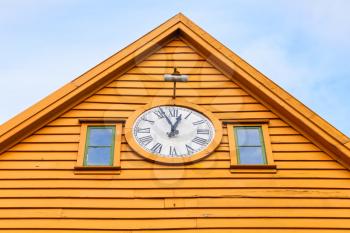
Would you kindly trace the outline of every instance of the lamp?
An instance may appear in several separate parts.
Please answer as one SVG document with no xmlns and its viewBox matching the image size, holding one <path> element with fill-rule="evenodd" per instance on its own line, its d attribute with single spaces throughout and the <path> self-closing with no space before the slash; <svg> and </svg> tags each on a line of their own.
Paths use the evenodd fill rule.
<svg viewBox="0 0 350 233">
<path fill-rule="evenodd" d="M 181 74 L 180 73 L 175 66 L 172 74 L 164 74 L 164 81 L 168 82 L 172 82 L 174 83 L 173 90 L 173 97 L 171 98 L 175 99 L 176 97 L 176 82 L 187 82 L 189 76 Z"/>
</svg>

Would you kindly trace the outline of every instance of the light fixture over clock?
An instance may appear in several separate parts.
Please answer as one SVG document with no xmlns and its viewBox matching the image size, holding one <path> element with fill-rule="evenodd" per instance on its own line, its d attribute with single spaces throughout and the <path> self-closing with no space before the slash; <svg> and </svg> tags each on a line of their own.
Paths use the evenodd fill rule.
<svg viewBox="0 0 350 233">
<path fill-rule="evenodd" d="M 165 74 L 164 77 L 164 81 L 171 82 L 173 82 L 174 83 L 173 88 L 173 94 L 172 98 L 175 99 L 176 97 L 176 82 L 187 82 L 188 78 L 188 76 L 180 73 L 177 69 L 178 68 L 174 67 L 174 70 L 172 74 Z"/>
</svg>

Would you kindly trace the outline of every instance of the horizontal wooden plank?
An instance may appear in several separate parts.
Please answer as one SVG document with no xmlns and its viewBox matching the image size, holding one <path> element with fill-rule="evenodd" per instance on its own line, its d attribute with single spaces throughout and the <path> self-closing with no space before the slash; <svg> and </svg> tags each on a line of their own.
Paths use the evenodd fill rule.
<svg viewBox="0 0 350 233">
<path fill-rule="evenodd" d="M 195 228 L 197 229 L 184 229 L 168 230 L 170 229 L 165 230 L 157 229 L 157 233 L 167 233 L 176 231 L 178 233 L 187 233 L 191 232 L 206 233 L 218 233 L 216 232 L 225 233 L 280 233 L 282 228 L 278 228 L 272 229 L 273 228 L 259 229 L 254 228 L 250 229 L 246 229 L 238 228 L 239 229 L 230 228 L 222 229 L 224 228 L 202 229 Z M 291 229 L 283 229 L 283 233 L 311 233 L 309 232 L 316 233 L 348 233 L 348 230 L 340 229 L 326 229 L 295 228 Z M 140 230 L 140 229 L 133 231 L 128 230 L 108 229 L 98 230 L 100 229 L 89 229 L 89 232 L 94 233 L 109 232 L 128 233 L 132 233 L 136 232 L 141 233 L 151 233 L 156 230 Z M 63 229 L 49 229 L 52 231 L 59 233 L 68 233 L 72 232 L 77 233 L 86 233 L 87 230 L 77 229 L 69 229 L 65 228 Z M 33 232 L 33 229 L 25 229 L 2 229 L 2 232 L 7 233 L 14 233 Z M 35 232 L 47 232 L 47 229 L 35 229 Z"/>
<path fill-rule="evenodd" d="M 79 126 L 65 126 L 55 127 L 57 126 L 50 127 L 51 123 L 49 125 L 42 128 L 35 132 L 35 134 L 39 135 L 43 134 L 47 134 L 64 135 L 68 135 L 72 134 L 76 135 L 80 134 L 81 127 Z M 78 121 L 78 119 L 73 119 L 74 123 L 74 125 L 77 125 Z M 55 125 L 54 122 L 52 125 Z"/>
<path fill-rule="evenodd" d="M 315 189 L 233 189 L 228 188 L 224 189 L 160 189 L 108 189 L 98 188 L 80 190 L 82 189 L 69 188 L 71 189 L 28 189 L 24 191 L 20 191 L 17 189 L 2 189 L 0 193 L 0 198 L 73 198 L 114 199 L 118 198 L 123 199 L 151 199 L 156 198 L 160 199 L 165 198 L 241 198 L 296 198 L 309 198 L 324 199 L 326 203 L 328 198 L 335 199 L 350 199 L 350 190 L 337 190 Z"/>
<path fill-rule="evenodd" d="M 53 208 L 98 208 L 124 208 L 128 209 L 143 208 L 164 208 L 164 199 L 159 198 L 159 199 L 154 198 L 150 199 L 102 199 L 92 198 L 94 199 L 86 198 L 55 198 L 54 201 L 50 198 L 33 198 L 29 199 L 19 198 L 8 198 L 4 199 L 0 199 L 0 208 L 19 208 L 17 207 L 26 208 L 36 207 Z"/>
<path fill-rule="evenodd" d="M 172 40 L 174 41 L 170 41 L 170 42 L 165 45 L 167 46 L 187 46 L 189 45 L 184 42 L 185 41 L 179 40 Z"/>
<path fill-rule="evenodd" d="M 204 105 L 200 105 L 204 108 L 211 112 L 217 113 L 222 112 L 231 112 L 250 111 L 254 112 L 263 111 L 269 111 L 266 107 L 260 104 L 243 104 L 239 103 L 241 104 L 224 104 L 216 105 L 218 104 Z"/>
<path fill-rule="evenodd" d="M 65 142 L 79 142 L 80 136 L 81 135 L 32 135 L 22 141 L 23 142 L 45 142 L 43 143 L 50 142 L 56 142 L 60 143 Z"/>
<path fill-rule="evenodd" d="M 165 46 L 156 51 L 156 54 L 167 53 L 173 54 L 180 53 L 196 53 L 191 47 L 185 46 Z"/>
<path fill-rule="evenodd" d="M 226 228 L 228 227 L 233 228 L 277 228 L 281 229 L 288 228 L 294 229 L 295 228 L 309 228 L 318 229 L 331 228 L 350 229 L 350 225 L 348 223 L 348 219 L 295 219 L 292 218 L 288 219 L 266 219 L 262 218 L 250 219 L 226 219 L 221 219 L 204 219 L 198 219 L 197 224 L 197 228 L 215 228 L 219 227 Z"/>
<path fill-rule="evenodd" d="M 158 101 L 169 100 L 169 97 L 163 96 L 144 96 L 141 98 L 138 96 L 118 96 L 116 99 L 116 95 L 95 95 L 88 98 L 84 102 L 90 102 L 113 103 L 135 103 L 144 104 L 149 103 L 153 101 Z M 222 104 L 245 103 L 258 103 L 255 99 L 249 96 L 234 96 L 228 97 L 229 96 L 224 96 L 204 97 L 206 96 L 198 97 L 199 96 L 193 97 L 189 96 L 183 97 L 185 96 L 180 96 L 176 98 L 180 100 L 188 101 L 195 104 Z"/>
<path fill-rule="evenodd" d="M 275 128 L 270 127 L 269 130 L 270 135 L 300 135 L 300 133 L 293 129 L 294 128 L 288 127 L 273 127 Z"/>
<path fill-rule="evenodd" d="M 270 136 L 271 142 L 271 143 L 276 144 L 292 144 L 297 147 L 305 147 L 302 145 L 306 144 L 308 144 L 311 142 L 302 136 L 298 135 L 279 135 L 277 136 Z M 221 140 L 221 143 L 228 143 L 228 137 L 226 133 L 224 133 L 224 135 Z"/>
<path fill-rule="evenodd" d="M 173 73 L 174 68 L 158 67 L 160 68 L 140 67 L 135 67 L 128 71 L 127 74 L 160 74 L 164 75 L 165 74 L 169 74 Z M 197 75 L 202 74 L 213 74 L 217 75 L 218 74 L 222 74 L 220 71 L 214 68 L 192 68 L 184 67 L 177 70 L 182 74 L 192 75 L 193 74 Z M 160 55 L 166 56 L 169 54 L 162 54 Z M 176 54 L 171 54 L 169 55 L 173 56 Z M 154 56 L 154 55 L 150 57 L 150 58 Z"/>
<path fill-rule="evenodd" d="M 136 182 L 130 182 L 130 180 L 97 180 L 87 180 L 83 179 L 77 180 L 56 180 L 54 182 L 51 180 L 0 180 L 0 188 L 19 188 L 23 189 L 30 188 L 83 188 L 98 188 L 113 189 L 117 188 L 122 189 L 157 189 L 161 188 L 165 189 L 188 188 L 192 189 L 201 188 L 282 188 L 295 188 L 302 189 L 300 188 L 333 189 L 349 189 L 350 187 L 349 180 L 337 179 L 281 179 L 273 179 L 269 178 L 259 179 L 243 178 L 241 179 L 233 179 L 229 180 L 225 179 L 208 179 L 204 182 L 200 179 L 190 179 L 178 180 L 178 179 L 170 181 L 166 180 L 164 181 L 160 179 L 154 180 L 139 180 Z"/>
<path fill-rule="evenodd" d="M 134 180 L 151 179 L 209 179 L 213 178 L 228 179 L 255 178 L 255 179 L 266 178 L 271 178 L 276 179 L 283 178 L 287 179 L 296 178 L 302 179 L 303 178 L 309 179 L 310 178 L 316 179 L 320 178 L 335 179 L 350 179 L 350 174 L 346 169 L 338 170 L 320 170 L 300 169 L 296 170 L 288 169 L 281 169 L 276 173 L 259 173 L 259 176 L 255 173 L 239 173 L 231 174 L 228 168 L 218 169 L 192 169 L 183 167 L 183 169 L 137 169 L 139 170 L 131 169 L 122 169 L 119 175 L 106 174 L 90 175 L 86 175 L 74 174 L 73 169 L 59 170 L 51 170 L 33 169 L 19 170 L 14 169 L 0 170 L 1 179 L 41 179 L 44 177 L 47 179 L 91 179 L 102 180 L 115 179 L 119 180 L 124 179 Z"/>
<path fill-rule="evenodd" d="M 77 152 L 50 152 L 52 151 L 46 152 L 42 152 L 38 151 L 32 152 L 24 151 L 26 152 L 7 152 L 3 153 L 0 157 L 0 161 L 9 161 L 13 160 L 14 161 L 21 160 L 32 161 L 30 160 L 37 161 L 39 160 L 44 161 L 60 161 L 69 160 L 73 161 L 77 159 Z"/>
<path fill-rule="evenodd" d="M 137 104 L 129 104 L 109 103 L 82 103 L 73 108 L 75 110 L 107 110 L 105 111 L 112 110 L 135 110 L 139 109 L 143 107 L 143 105 Z M 230 111 L 228 112 L 237 111 L 268 111 L 268 109 L 262 105 L 260 104 L 224 104 L 222 105 L 200 105 L 204 108 L 209 111 L 214 112 L 221 112 Z"/>
<path fill-rule="evenodd" d="M 272 144 L 272 151 L 284 151 L 288 152 L 305 151 L 321 151 L 318 147 L 313 144 L 309 143 L 297 144 L 289 144 L 283 143 L 285 144 L 280 143 L 278 144 Z"/>
<path fill-rule="evenodd" d="M 116 111 L 110 110 L 106 111 L 102 110 L 72 110 L 62 115 L 62 117 L 75 118 L 109 118 L 113 117 L 122 118 L 126 118 L 130 116 L 133 112 L 133 111 L 126 110 Z M 256 112 L 251 111 L 249 112 L 231 112 L 215 113 L 216 117 L 222 120 L 233 119 L 248 119 L 269 118 L 277 118 L 277 116 L 271 112 L 266 111 Z"/>
<path fill-rule="evenodd" d="M 118 111 L 110 110 L 85 110 L 72 110 L 62 115 L 61 117 L 76 118 L 101 118 L 99 119 L 108 118 L 127 118 L 134 112 L 131 110 L 122 110 Z"/>
<path fill-rule="evenodd" d="M 317 161 L 323 160 L 327 160 L 331 161 L 335 160 L 333 159 L 325 153 L 323 152 L 274 152 L 273 154 L 274 160 L 281 160 L 298 161 L 303 161 L 308 160 L 306 161 L 319 160 Z"/>
<path fill-rule="evenodd" d="M 145 89 L 123 88 L 108 88 L 106 87 L 96 93 L 96 94 L 101 95 L 105 95 L 140 96 L 173 96 L 173 88 L 164 89 L 150 88 Z M 222 89 L 220 88 L 216 89 L 205 88 L 201 89 L 180 89 L 176 90 L 176 95 L 179 96 L 218 96 L 216 97 L 225 96 L 247 96 L 247 93 L 241 89 L 234 88 L 228 89 Z"/>
<path fill-rule="evenodd" d="M 279 169 L 344 169 L 344 167 L 333 161 L 304 161 L 300 162 L 296 161 L 275 161 Z M 204 168 L 208 169 L 212 168 L 213 169 L 223 169 L 229 167 L 229 161 L 218 161 L 204 160 L 190 165 L 186 165 L 186 168 L 200 169 Z M 143 169 L 147 168 L 152 169 L 169 169 L 169 167 L 167 166 L 155 164 L 148 164 L 143 161 L 136 161 L 122 161 L 122 165 L 123 169 Z M 185 168 L 182 166 L 172 166 L 172 168 L 178 168 L 176 169 Z"/>
<path fill-rule="evenodd" d="M 278 167 L 278 169 L 316 169 L 314 170 L 323 169 L 344 169 L 344 167 L 335 161 L 276 161 L 276 163 Z"/>
<path fill-rule="evenodd" d="M 281 208 L 271 209 L 247 209 L 243 208 L 227 209 L 152 209 L 140 211 L 127 209 L 123 210 L 117 209 L 105 209 L 102 211 L 98 209 L 49 209 L 37 208 L 35 209 L 23 209 L 19 211 L 16 209 L 7 209 L 6 211 L 0 212 L 0 218 L 60 218 L 62 215 L 65 218 L 79 218 L 102 219 L 145 219 L 150 218 L 154 219 L 175 218 L 212 218 L 262 218 L 271 218 L 275 217 L 288 218 L 350 218 L 350 210 L 346 209 L 327 209 L 327 211 L 320 211 L 320 209 L 285 209 Z"/>
<path fill-rule="evenodd" d="M 120 88 L 155 88 L 159 89 L 164 88 L 168 88 L 172 89 L 174 84 L 172 82 L 156 81 L 141 81 L 143 82 L 137 81 L 114 81 L 105 87 Z M 179 82 L 176 84 L 176 88 L 179 89 L 186 89 L 217 88 L 227 89 L 230 88 L 239 88 L 236 84 L 230 81 L 215 81 L 211 82 L 207 81 L 209 82 Z"/>
<path fill-rule="evenodd" d="M 310 142 L 309 140 L 304 137 L 300 135 L 276 135 L 278 136 L 272 135 L 274 136 L 270 136 L 271 142 L 272 143 L 305 143 Z"/>
<path fill-rule="evenodd" d="M 164 82 L 164 74 L 125 74 L 120 77 L 116 78 L 115 82 L 116 81 L 118 82 L 125 81 L 137 81 L 141 82 L 145 81 L 149 81 Z M 200 75 L 192 75 L 188 77 L 188 82 L 186 83 L 191 83 L 192 81 L 197 82 L 206 82 L 227 81 L 234 82 L 227 77 L 221 74 L 215 75 L 208 75 L 202 74 Z"/>
<path fill-rule="evenodd" d="M 9 151 L 53 151 L 51 152 L 60 151 L 77 151 L 78 149 L 78 143 L 19 143 L 10 149 Z"/>
<path fill-rule="evenodd" d="M 145 105 L 135 104 L 131 104 L 113 103 L 92 103 L 87 102 L 83 103 L 82 103 L 73 108 L 75 110 L 107 110 L 105 111 L 112 110 L 125 110 L 134 111 L 138 109 L 143 107 Z"/>
<path fill-rule="evenodd" d="M 262 207 L 268 207 L 273 208 L 284 207 L 284 208 L 288 207 L 293 208 L 298 207 L 302 208 L 323 207 L 333 208 L 350 207 L 350 202 L 346 199 L 319 199 L 313 198 L 309 199 L 297 198 L 277 198 L 279 199 L 269 198 L 184 198 L 180 199 L 174 198 L 166 198 L 164 204 L 166 208 L 179 208 L 198 207 L 211 208 L 220 207 L 224 208 L 231 207 L 249 207 L 253 208 Z"/>
<path fill-rule="evenodd" d="M 0 204 L 1 208 L 73 208 L 104 208 L 127 209 L 142 209 L 147 208 L 151 209 L 174 208 L 176 209 L 181 208 L 252 208 L 350 208 L 350 203 L 348 199 L 338 199 L 294 198 L 248 198 L 227 197 L 223 198 L 155 198 L 145 199 L 105 198 L 54 198 L 54 202 L 52 198 L 32 198 L 28 199 L 24 198 L 8 198 L 0 200 Z"/>
<path fill-rule="evenodd" d="M 208 156 L 203 159 L 203 161 L 226 161 L 230 159 L 229 154 L 228 152 L 213 152 Z M 121 154 L 121 160 L 129 161 L 130 160 L 136 161 L 139 160 L 144 160 L 144 158 L 140 156 L 135 152 L 124 152 L 122 153 Z"/>
<path fill-rule="evenodd" d="M 268 111 L 260 111 L 252 112 L 254 111 L 250 111 L 248 112 L 230 112 L 214 113 L 214 114 L 219 120 L 223 120 L 248 119 L 263 119 L 261 118 L 268 119 L 275 119 L 279 118 L 273 113 Z"/>
<path fill-rule="evenodd" d="M 159 61 L 145 60 L 138 64 L 139 67 L 168 67 L 172 68 L 177 67 L 177 68 L 188 67 L 210 68 L 214 68 L 213 67 L 209 62 L 205 61 L 175 61 L 167 60 Z M 161 51 L 164 52 L 171 49 L 179 50 L 176 52 L 179 52 L 189 50 L 189 48 L 187 47 L 180 47 L 176 48 L 172 47 L 168 47 Z"/>
<path fill-rule="evenodd" d="M 147 60 L 196 60 L 205 61 L 206 59 L 200 55 L 196 53 L 179 53 L 159 54 L 155 53 L 148 57 L 147 56 Z"/>
<path fill-rule="evenodd" d="M 269 120 L 269 127 L 290 127 L 287 123 L 280 119 L 272 119 L 274 120 Z"/>
<path fill-rule="evenodd" d="M 72 132 L 75 127 L 77 132 L 78 131 L 77 135 L 78 133 L 79 135 L 81 127 L 81 123 L 79 122 L 79 118 L 62 118 L 60 117 L 55 120 L 48 123 L 46 127 L 42 128 L 45 129 L 48 125 L 50 129 L 50 130 L 47 131 L 52 131 L 52 129 L 59 128 L 60 128 L 61 131 L 64 131 L 64 128 L 63 129 L 60 127 L 67 127 L 71 128 Z M 37 134 L 36 132 L 35 134 Z"/>
<path fill-rule="evenodd" d="M 120 219 L 116 221 L 113 219 L 96 219 L 92 221 L 89 219 L 24 219 L 20 220 L 20 224 L 18 224 L 18 220 L 12 219 L 2 220 L 1 229 L 15 228 L 16 229 L 28 228 L 35 229 L 55 229 L 59 228 L 70 229 L 124 229 L 140 230 L 141 229 L 150 229 L 154 230 L 161 229 L 179 229 L 183 228 L 188 229 L 207 228 L 234 228 L 238 229 L 245 228 L 255 229 L 253 228 L 267 229 L 265 228 L 288 229 L 301 228 L 306 229 L 310 228 L 315 229 L 349 229 L 348 223 L 349 219 L 328 219 L 306 218 L 302 219 L 294 218 L 285 219 L 281 218 L 252 218 L 248 219 L 226 218 L 210 218 L 205 217 L 201 218 L 175 219 Z"/>
</svg>

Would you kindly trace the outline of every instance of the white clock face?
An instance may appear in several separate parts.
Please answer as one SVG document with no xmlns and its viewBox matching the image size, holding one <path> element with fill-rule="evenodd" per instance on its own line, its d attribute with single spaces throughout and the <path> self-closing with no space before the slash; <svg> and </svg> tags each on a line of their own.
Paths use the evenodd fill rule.
<svg viewBox="0 0 350 233">
<path fill-rule="evenodd" d="M 145 150 L 153 154 L 163 157 L 189 157 L 203 150 L 212 142 L 215 135 L 214 127 L 211 121 L 204 115 L 194 110 L 188 108 L 177 106 L 166 106 L 157 106 L 146 111 L 137 118 L 132 128 L 133 136 L 136 142 Z"/>
</svg>

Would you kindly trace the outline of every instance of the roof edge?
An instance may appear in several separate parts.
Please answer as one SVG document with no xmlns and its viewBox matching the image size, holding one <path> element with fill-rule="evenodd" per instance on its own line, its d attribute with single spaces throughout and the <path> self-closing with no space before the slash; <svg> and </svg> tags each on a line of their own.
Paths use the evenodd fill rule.
<svg viewBox="0 0 350 233">
<path fill-rule="evenodd" d="M 178 29 L 177 24 L 180 22 L 181 12 L 163 23 L 143 36 L 105 60 L 57 90 L 50 94 L 46 97 L 9 120 L 0 126 L 0 154 L 12 146 L 18 141 L 25 138 L 30 133 L 28 132 L 41 128 L 39 127 L 29 127 L 33 124 L 37 124 L 39 120 L 42 125 L 49 122 L 51 120 L 46 115 L 50 113 L 50 110 L 60 107 L 70 107 L 64 102 L 73 97 L 81 96 L 81 92 L 85 90 L 93 85 L 97 85 L 107 79 L 107 75 L 126 64 L 128 62 L 135 63 L 141 60 L 140 55 L 141 54 L 145 55 L 161 45 L 162 41 L 163 41 L 177 33 Z M 21 132 L 21 136 L 18 136 L 19 132 Z"/>
<path fill-rule="evenodd" d="M 217 68 L 223 67 L 222 72 L 247 88 L 244 89 L 271 108 L 275 110 L 276 113 L 284 118 L 290 119 L 288 123 L 294 126 L 300 131 L 311 137 L 308 138 L 327 152 L 334 155 L 332 157 L 336 159 L 350 170 L 350 149 L 347 143 L 350 141 L 348 137 L 303 104 L 271 80 L 269 79 L 241 58 L 202 29 L 185 16 L 181 15 L 181 20 L 185 28 L 181 28 L 185 38 L 191 40 L 195 35 L 202 39 L 202 43 L 207 43 L 208 48 L 203 55 L 209 60 L 217 64 Z M 203 45 L 193 40 L 189 42 L 195 43 L 203 50 Z M 270 104 L 271 100 L 275 101 L 274 106 Z M 265 100 L 260 97 L 265 95 Z M 260 92 L 260 95 L 255 94 Z M 322 143 L 315 143 L 320 141 Z"/>
</svg>

